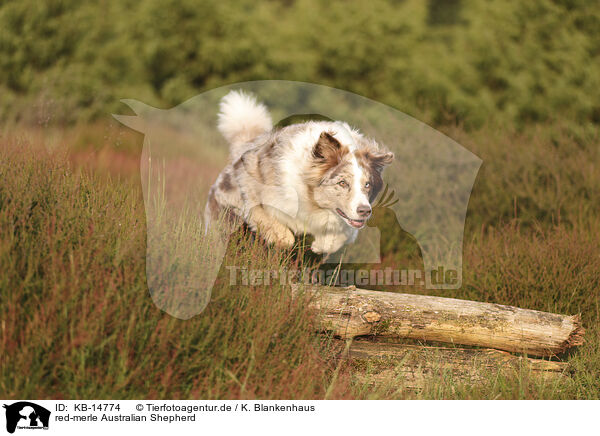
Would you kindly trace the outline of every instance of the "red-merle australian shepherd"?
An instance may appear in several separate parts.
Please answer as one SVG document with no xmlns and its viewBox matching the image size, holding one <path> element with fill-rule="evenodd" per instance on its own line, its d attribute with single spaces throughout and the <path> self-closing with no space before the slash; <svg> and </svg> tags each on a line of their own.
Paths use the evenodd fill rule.
<svg viewBox="0 0 600 436">
<path fill-rule="evenodd" d="M 274 129 L 268 109 L 253 96 L 239 91 L 232 91 L 221 100 L 218 128 L 230 145 L 230 161 L 209 191 L 205 214 L 206 225 L 217 218 L 222 210 L 233 212 L 268 242 L 284 247 L 292 247 L 295 241 L 294 235 L 306 233 L 315 236 L 311 248 L 315 253 L 334 253 L 345 244 L 353 242 L 371 214 L 371 205 L 383 186 L 381 172 L 394 158 L 393 154 L 374 140 L 366 137 L 345 122 L 309 121 Z"/>
</svg>

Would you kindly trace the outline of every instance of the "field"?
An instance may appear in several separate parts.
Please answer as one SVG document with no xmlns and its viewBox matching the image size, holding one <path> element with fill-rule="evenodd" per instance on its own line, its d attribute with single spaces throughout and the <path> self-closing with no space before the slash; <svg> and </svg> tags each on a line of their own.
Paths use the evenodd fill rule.
<svg viewBox="0 0 600 436">
<path fill-rule="evenodd" d="M 336 3 L 323 0 L 283 0 L 222 2 L 217 0 L 160 0 L 84 2 L 73 0 L 12 0 L 0 3 L 0 396 L 4 398 L 102 399 L 162 398 L 243 399 L 600 399 L 600 9 L 596 0 L 538 0 L 524 4 L 479 0 L 382 0 Z M 483 160 L 468 203 L 463 246 L 463 282 L 460 289 L 435 291 L 416 287 L 393 287 L 386 290 L 461 298 L 566 314 L 581 314 L 587 342 L 568 357 L 574 373 L 559 382 L 539 381 L 524 368 L 507 374 L 489 370 L 483 383 L 463 384 L 448 371 L 436 371 L 421 391 L 407 389 L 399 379 L 374 386 L 337 358 L 344 344 L 318 331 L 303 299 L 292 299 L 286 286 L 229 286 L 226 264 L 264 270 L 318 266 L 321 259 L 300 246 L 292 251 L 280 251 L 241 231 L 230 240 L 210 301 L 202 314 L 182 321 L 157 308 L 149 292 L 146 263 L 149 223 L 145 212 L 143 136 L 117 123 L 109 114 L 133 114 L 120 99 L 136 99 L 158 108 L 171 108 L 209 90 L 252 80 L 285 80 L 327 85 L 383 103 L 426 123 L 476 154 Z M 424 260 L 414 238 L 398 225 L 392 213 L 380 213 L 372 218 L 387 236 L 382 242 L 382 267 L 421 268 Z M 216 148 L 201 157 L 203 182 L 212 181 L 220 170 L 227 151 Z M 198 222 L 191 215 L 179 228 L 198 233 Z M 194 171 L 189 161 L 180 160 L 174 174 Z"/>
<path fill-rule="evenodd" d="M 438 295 L 493 302 L 567 314 L 582 313 L 587 343 L 570 357 L 576 372 L 559 385 L 528 377 L 526 370 L 510 375 L 489 374 L 488 383 L 461 386 L 449 373 L 434 374 L 426 388 L 419 392 L 404 389 L 399 381 L 374 387 L 356 379 L 350 369 L 333 359 L 340 348 L 329 337 L 315 334 L 315 326 L 301 301 L 291 301 L 289 289 L 279 286 L 217 286 L 204 313 L 187 321 L 173 318 L 158 309 L 149 298 L 145 275 L 145 219 L 138 167 L 142 136 L 114 125 L 98 124 L 64 130 L 32 130 L 2 135 L 0 200 L 1 328 L 1 358 L 0 391 L 12 398 L 464 398 L 476 399 L 599 398 L 600 350 L 599 241 L 600 219 L 596 208 L 600 185 L 597 151 L 565 136 L 553 137 L 551 131 L 537 131 L 527 134 L 485 130 L 467 133 L 458 128 L 446 133 L 474 149 L 485 161 L 471 199 L 466 227 L 464 285 L 457 291 L 437 291 Z M 264 269 L 306 261 L 299 255 L 294 259 L 243 234 L 230 247 L 225 263 Z M 384 253 L 384 263 L 395 266 L 416 254 L 396 249 Z"/>
</svg>

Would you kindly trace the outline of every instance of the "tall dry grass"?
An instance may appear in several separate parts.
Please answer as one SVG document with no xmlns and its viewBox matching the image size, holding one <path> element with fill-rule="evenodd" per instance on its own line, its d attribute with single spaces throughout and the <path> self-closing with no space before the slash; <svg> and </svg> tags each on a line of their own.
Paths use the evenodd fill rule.
<svg viewBox="0 0 600 436">
<path fill-rule="evenodd" d="M 538 380 L 524 369 L 511 375 L 491 373 L 487 382 L 465 386 L 447 372 L 434 373 L 423 392 L 405 390 L 400 380 L 376 387 L 355 380 L 350 369 L 335 362 L 339 345 L 327 336 L 319 335 L 302 299 L 293 299 L 285 286 L 228 286 L 229 271 L 221 270 L 210 303 L 202 314 L 186 321 L 172 318 L 153 305 L 146 283 L 145 264 L 147 228 L 137 166 L 142 137 L 127 136 L 128 147 L 114 147 L 120 131 L 96 125 L 83 140 L 81 134 L 29 135 L 30 141 L 7 135 L 0 139 L 0 391 L 5 398 L 486 398 L 600 398 L 600 297 L 600 237 L 598 150 L 593 138 L 582 144 L 558 134 L 534 132 L 518 134 L 489 130 L 468 135 L 458 128 L 447 133 L 481 155 L 485 163 L 472 194 L 465 234 L 463 288 L 455 291 L 436 291 L 439 295 L 493 302 L 562 313 L 581 313 L 587 332 L 586 343 L 569 358 L 576 373 L 558 384 Z M 260 269 L 306 266 L 312 259 L 299 253 L 275 250 L 242 231 L 230 241 L 224 264 Z M 393 235 L 384 257 L 387 266 L 401 265 L 418 258 L 418 252 L 404 234 Z M 403 288 L 403 292 L 422 292 L 426 290 Z"/>
</svg>

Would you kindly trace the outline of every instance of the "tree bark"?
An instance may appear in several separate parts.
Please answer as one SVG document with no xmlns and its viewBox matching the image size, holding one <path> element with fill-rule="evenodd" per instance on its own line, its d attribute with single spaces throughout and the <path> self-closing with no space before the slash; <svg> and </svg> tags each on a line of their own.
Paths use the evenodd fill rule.
<svg viewBox="0 0 600 436">
<path fill-rule="evenodd" d="M 343 357 L 348 359 L 354 370 L 354 375 L 364 382 L 373 383 L 389 383 L 397 380 L 404 388 L 419 389 L 424 387 L 428 381 L 437 376 L 453 382 L 473 384 L 493 379 L 499 373 L 509 377 L 525 374 L 530 377 L 539 377 L 545 380 L 557 381 L 569 375 L 569 363 L 519 357 L 503 351 L 491 349 L 472 349 L 422 346 L 364 341 L 354 341 Z"/>
<path fill-rule="evenodd" d="M 316 286 L 294 287 L 294 293 L 307 292 L 312 296 L 309 306 L 316 314 L 323 330 L 331 331 L 337 336 L 344 339 L 367 335 L 435 341 L 492 348 L 536 356 L 554 356 L 583 343 L 584 331 L 578 315 L 568 316 L 502 305 L 447 298 L 376 291 L 348 288 L 336 288 Z"/>
</svg>

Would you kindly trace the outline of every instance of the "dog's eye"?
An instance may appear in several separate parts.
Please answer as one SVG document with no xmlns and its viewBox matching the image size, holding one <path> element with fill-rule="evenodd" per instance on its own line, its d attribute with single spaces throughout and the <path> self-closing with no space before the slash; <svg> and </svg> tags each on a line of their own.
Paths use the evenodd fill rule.
<svg viewBox="0 0 600 436">
<path fill-rule="evenodd" d="M 342 180 L 343 181 L 338 182 L 338 185 L 344 188 L 348 187 L 348 185 L 346 181 Z"/>
<path fill-rule="evenodd" d="M 371 185 L 370 182 L 366 182 L 364 186 L 366 187 L 364 188 L 370 188 Z"/>
</svg>

